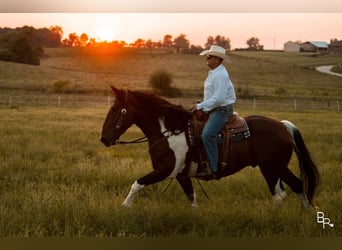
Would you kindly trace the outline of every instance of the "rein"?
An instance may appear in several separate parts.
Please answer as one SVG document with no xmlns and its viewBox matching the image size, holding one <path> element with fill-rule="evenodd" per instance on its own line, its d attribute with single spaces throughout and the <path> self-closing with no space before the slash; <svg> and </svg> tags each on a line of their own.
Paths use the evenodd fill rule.
<svg viewBox="0 0 342 250">
<path fill-rule="evenodd" d="M 120 144 L 135 144 L 148 142 L 148 140 L 146 136 L 133 140 L 129 141 L 121 141 L 119 140 L 115 143 Z"/>
<path fill-rule="evenodd" d="M 121 141 L 119 140 L 115 143 L 120 144 L 136 144 L 141 143 L 148 142 L 148 138 L 145 136 L 142 137 L 134 140 L 128 141 Z M 177 130 L 174 132 L 172 132 L 169 128 L 161 133 L 162 136 L 170 132 L 170 134 L 165 137 L 161 138 L 160 142 L 153 144 L 153 146 L 158 145 L 161 141 L 170 137 L 174 135 L 178 135 L 181 131 L 182 130 Z M 158 135 L 153 137 L 152 136 L 151 140 L 157 139 L 160 135 Z"/>
</svg>

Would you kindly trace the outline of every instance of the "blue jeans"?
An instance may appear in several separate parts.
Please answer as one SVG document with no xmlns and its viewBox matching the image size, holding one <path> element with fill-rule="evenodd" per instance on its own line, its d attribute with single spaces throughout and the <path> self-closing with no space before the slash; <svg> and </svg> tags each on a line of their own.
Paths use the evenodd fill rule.
<svg viewBox="0 0 342 250">
<path fill-rule="evenodd" d="M 227 105 L 229 106 L 221 107 L 217 108 L 209 114 L 209 118 L 202 132 L 201 136 L 207 155 L 208 159 L 212 172 L 217 172 L 218 168 L 218 136 L 221 130 L 229 119 L 233 114 L 233 105 Z"/>
</svg>

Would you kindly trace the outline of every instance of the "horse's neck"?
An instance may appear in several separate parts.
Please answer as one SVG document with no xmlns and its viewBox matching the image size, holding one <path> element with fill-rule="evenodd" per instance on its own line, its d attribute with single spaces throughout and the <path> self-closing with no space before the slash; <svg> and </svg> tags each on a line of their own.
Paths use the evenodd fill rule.
<svg viewBox="0 0 342 250">
<path fill-rule="evenodd" d="M 137 120 L 135 124 L 137 125 L 148 139 L 155 137 L 157 134 L 161 133 L 161 130 L 159 120 L 156 118 L 144 117 L 144 118 Z"/>
</svg>

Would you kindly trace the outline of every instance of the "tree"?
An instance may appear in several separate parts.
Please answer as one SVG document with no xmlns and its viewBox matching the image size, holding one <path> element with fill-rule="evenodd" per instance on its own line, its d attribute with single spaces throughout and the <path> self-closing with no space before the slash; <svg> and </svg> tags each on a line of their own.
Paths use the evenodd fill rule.
<svg viewBox="0 0 342 250">
<path fill-rule="evenodd" d="M 226 49 L 226 50 L 230 50 L 231 48 L 230 44 L 230 40 L 229 38 L 225 38 L 224 36 L 217 35 L 215 38 L 215 45 L 221 46 L 222 47 Z"/>
<path fill-rule="evenodd" d="M 50 31 L 54 34 L 58 35 L 60 37 L 60 41 L 61 41 L 61 37 L 62 39 L 64 33 L 62 27 L 58 26 L 50 26 Z"/>
<path fill-rule="evenodd" d="M 34 42 L 39 44 L 45 47 L 59 47 L 61 42 L 61 37 L 59 34 L 55 33 L 53 33 L 50 29 L 46 28 L 41 28 L 39 29 L 35 29 L 33 32 L 33 36 Z"/>
<path fill-rule="evenodd" d="M 210 36 L 207 38 L 207 41 L 205 45 L 205 49 L 209 49 L 211 46 L 215 44 L 215 40 L 214 37 Z"/>
<path fill-rule="evenodd" d="M 141 48 L 145 47 L 145 41 L 142 39 L 141 38 L 137 39 L 133 44 L 133 47 L 137 48 Z"/>
<path fill-rule="evenodd" d="M 94 38 L 90 38 L 88 41 L 87 46 L 96 46 L 97 44 L 96 39 Z"/>
<path fill-rule="evenodd" d="M 339 41 L 337 38 L 331 38 L 330 40 L 330 44 L 331 44 L 335 43 Z"/>
<path fill-rule="evenodd" d="M 64 33 L 62 27 L 58 26 L 51 26 L 49 30 L 50 30 L 50 31 L 54 36 L 55 39 L 58 40 L 58 46 L 62 45 L 61 44 L 62 38 Z"/>
<path fill-rule="evenodd" d="M 148 39 L 145 43 L 146 48 L 153 48 L 154 46 L 154 42 L 150 39 Z"/>
<path fill-rule="evenodd" d="M 256 51 L 263 50 L 263 48 L 264 46 L 259 44 L 259 39 L 256 37 L 251 37 L 251 38 L 246 41 L 246 42 L 248 46 L 248 48 L 246 49 L 250 50 L 254 50 Z"/>
<path fill-rule="evenodd" d="M 217 45 L 222 47 L 228 50 L 232 49 L 231 48 L 230 43 L 230 39 L 220 35 L 218 35 L 214 38 L 213 36 L 209 36 L 205 45 L 205 49 L 209 49 L 212 45 Z"/>
<path fill-rule="evenodd" d="M 172 40 L 172 36 L 168 34 L 164 36 L 163 43 L 163 47 L 166 48 L 171 48 L 173 44 Z"/>
<path fill-rule="evenodd" d="M 78 35 L 74 32 L 72 33 L 70 33 L 69 36 L 70 46 L 76 46 L 76 47 L 80 45 L 79 39 Z"/>
<path fill-rule="evenodd" d="M 189 44 L 190 44 L 188 40 L 186 39 L 186 35 L 184 34 L 180 34 L 176 39 L 175 37 L 174 43 L 175 49 L 176 47 L 177 52 L 179 52 L 183 50 L 187 50 L 189 48 Z"/>
<path fill-rule="evenodd" d="M 24 26 L 24 27 L 19 29 L 8 31 L 10 32 L 5 33 L 0 36 L 0 42 L 2 49 L 1 48 L 0 59 L 2 60 L 35 65 L 40 65 L 40 57 L 43 53 L 43 49 L 41 45 L 35 42 L 33 38 L 35 30 L 33 27 Z"/>
<path fill-rule="evenodd" d="M 194 54 L 199 54 L 202 50 L 203 52 L 203 48 L 201 46 L 197 45 L 191 45 L 190 48 L 190 52 Z"/>
<path fill-rule="evenodd" d="M 69 38 L 64 39 L 62 42 L 63 45 L 68 47 L 79 46 L 80 46 L 80 41 L 78 35 L 74 32 L 75 33 L 70 33 L 68 37 Z"/>
<path fill-rule="evenodd" d="M 86 46 L 87 43 L 89 39 L 87 34 L 86 33 L 82 33 L 79 38 L 80 45 L 82 46 Z"/>
</svg>

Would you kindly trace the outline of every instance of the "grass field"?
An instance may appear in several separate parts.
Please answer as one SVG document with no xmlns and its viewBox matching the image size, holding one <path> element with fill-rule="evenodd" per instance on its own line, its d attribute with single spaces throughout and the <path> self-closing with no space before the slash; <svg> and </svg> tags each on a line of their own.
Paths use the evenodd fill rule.
<svg viewBox="0 0 342 250">
<path fill-rule="evenodd" d="M 0 105 L 0 236 L 26 237 L 63 236 L 80 237 L 91 236 L 138 237 L 271 237 L 325 237 L 342 235 L 342 191 L 341 186 L 342 170 L 342 118 L 340 112 L 317 110 L 286 111 L 269 108 L 256 110 L 237 105 L 236 109 L 241 115 L 256 114 L 264 115 L 277 119 L 288 119 L 298 126 L 321 174 L 321 181 L 315 199 L 320 208 L 335 226 L 323 229 L 321 224 L 317 224 L 316 211 L 304 211 L 295 194 L 286 187 L 287 196 L 282 207 L 274 207 L 271 195 L 258 168 L 247 168 L 240 172 L 217 182 L 201 182 L 211 199 L 206 199 L 198 184 L 194 182 L 200 208 L 196 211 L 191 209 L 180 187 L 174 181 L 163 195 L 162 191 L 168 182 L 162 182 L 148 187 L 139 194 L 131 209 L 123 209 L 121 205 L 133 181 L 152 170 L 146 144 L 118 146 L 107 149 L 99 141 L 101 127 L 108 109 L 107 104 L 91 104 L 65 107 L 14 105 Z M 131 89 L 149 89 L 148 78 L 152 71 L 159 68 L 167 68 L 174 76 L 174 84 L 184 92 L 183 102 L 201 97 L 203 80 L 207 74 L 207 68 L 200 56 L 147 51 L 143 53 L 132 51 L 95 55 L 73 50 L 54 49 L 46 51 L 47 56 L 39 67 L 4 62 L 0 62 L 0 94 L 33 95 L 44 95 L 56 80 L 67 79 L 70 85 L 68 91 L 73 94 L 108 95 L 110 84 Z M 240 97 L 255 97 L 276 100 L 298 96 L 308 100 L 341 100 L 342 78 L 322 74 L 311 70 L 315 65 L 334 64 L 342 59 L 337 57 L 316 57 L 298 54 L 232 52 L 233 64 L 227 65 Z M 121 139 L 134 139 L 141 136 L 140 130 L 132 126 Z M 289 166 L 297 175 L 299 171 L 295 157 Z"/>
<path fill-rule="evenodd" d="M 104 236 L 127 237 L 216 237 L 239 236 L 287 236 L 291 237 L 332 236 L 340 236 L 342 232 L 341 225 L 342 219 L 340 209 L 342 205 L 341 180 L 341 151 L 342 133 L 340 127 L 342 116 L 324 112 L 260 112 L 278 119 L 288 118 L 301 128 L 303 135 L 321 174 L 321 183 L 318 189 L 316 200 L 322 210 L 334 223 L 336 227 L 323 230 L 321 225 L 316 223 L 316 211 L 304 211 L 296 196 L 287 188 L 288 194 L 282 207 L 274 207 L 269 191 L 258 169 L 248 168 L 234 175 L 217 182 L 206 182 L 202 183 L 210 198 L 208 201 L 195 181 L 194 186 L 197 193 L 200 208 L 197 212 L 190 208 L 185 196 L 176 182 L 172 183 L 166 193 L 161 194 L 168 181 L 148 187 L 140 193 L 131 209 L 122 208 L 121 204 L 133 181 L 151 170 L 146 144 L 119 146 L 107 149 L 99 141 L 99 134 L 107 107 L 82 108 L 18 107 L 16 108 L 1 108 L 0 142 L 0 215 L 1 219 L 0 236 Z M 139 138 L 141 132 L 133 126 L 125 135 L 123 139 Z M 289 167 L 298 173 L 298 167 L 294 159 Z"/>
</svg>

